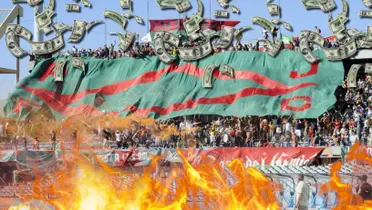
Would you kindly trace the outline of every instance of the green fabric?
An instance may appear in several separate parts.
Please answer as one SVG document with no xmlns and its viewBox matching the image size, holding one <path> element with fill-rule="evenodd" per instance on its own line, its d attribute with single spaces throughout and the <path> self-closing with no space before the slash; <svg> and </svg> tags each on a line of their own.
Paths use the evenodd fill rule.
<svg viewBox="0 0 372 210">
<path fill-rule="evenodd" d="M 26 109 L 16 112 L 21 97 L 35 103 L 49 108 L 53 116 L 60 119 L 72 114 L 82 113 L 92 115 L 100 115 L 108 113 L 123 117 L 134 112 L 147 117 L 165 119 L 173 117 L 197 114 L 214 114 L 226 116 L 269 115 L 292 115 L 296 118 L 316 118 L 332 106 L 336 100 L 334 93 L 337 86 L 342 84 L 344 73 L 342 62 L 331 62 L 327 61 L 322 51 L 313 51 L 322 60 L 319 64 L 317 74 L 291 80 L 290 75 L 293 70 L 302 75 L 310 70 L 310 66 L 299 52 L 284 50 L 275 59 L 262 52 L 233 51 L 215 54 L 201 60 L 193 62 L 186 62 L 178 59 L 174 64 L 170 65 L 161 62 L 156 56 L 136 59 L 127 57 L 113 60 L 105 59 L 84 58 L 87 72 L 86 76 L 81 70 L 73 68 L 70 56 L 66 68 L 64 82 L 54 82 L 53 72 L 46 72 L 50 65 L 62 57 L 43 60 L 38 63 L 32 73 L 20 82 L 5 104 L 4 109 L 7 117 L 17 118 L 21 115 L 26 115 Z M 235 71 L 235 78 L 231 79 L 227 76 L 221 75 L 217 69 L 214 73 L 213 88 L 209 89 L 202 87 L 202 77 L 204 70 L 210 64 L 220 65 L 228 63 Z M 311 98 L 311 107 L 301 111 L 282 110 L 283 102 L 287 99 L 298 96 Z M 304 83 L 315 83 L 315 84 L 291 91 L 280 92 Z M 271 87 L 270 95 L 262 95 L 275 81 L 280 82 L 284 87 Z M 98 93 L 105 99 L 105 103 L 95 107 L 94 102 Z M 289 105 L 299 107 L 304 103 L 301 99 L 289 103 Z M 265 77 L 272 80 L 262 83 Z M 243 94 L 248 92 L 252 92 L 249 96 Z M 143 78 L 144 74 L 149 77 Z M 122 87 L 127 84 L 127 88 Z"/>
<path fill-rule="evenodd" d="M 285 35 L 282 34 L 281 37 L 282 42 L 283 40 L 283 44 L 288 44 L 293 43 L 293 38 L 291 36 Z"/>
<path fill-rule="evenodd" d="M 11 150 L 3 150 L 1 151 L 0 152 L 0 162 L 4 162 L 15 161 L 15 151 Z"/>
</svg>

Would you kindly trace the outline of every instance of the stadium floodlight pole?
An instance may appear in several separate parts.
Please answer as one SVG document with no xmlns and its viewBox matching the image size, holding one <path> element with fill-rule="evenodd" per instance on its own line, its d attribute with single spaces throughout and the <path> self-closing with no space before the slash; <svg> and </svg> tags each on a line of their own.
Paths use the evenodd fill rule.
<svg viewBox="0 0 372 210">
<path fill-rule="evenodd" d="M 18 56 L 16 59 L 16 81 L 18 84 L 20 77 L 20 59 Z M 17 18 L 17 24 L 20 25 L 20 17 L 18 13 Z M 16 41 L 18 45 L 19 47 L 20 45 L 20 40 L 18 36 L 16 40 Z"/>
<path fill-rule="evenodd" d="M 105 35 L 104 33 L 105 39 L 105 45 L 107 45 L 107 25 L 106 21 L 104 22 L 105 28 Z"/>
<path fill-rule="evenodd" d="M 149 33 L 149 0 L 147 0 L 147 24 L 146 25 L 147 29 L 147 33 Z"/>
<path fill-rule="evenodd" d="M 209 0 L 209 19 L 211 20 L 212 6 L 211 0 Z"/>
<path fill-rule="evenodd" d="M 281 8 L 281 1 L 279 0 L 279 11 L 280 9 L 279 14 L 279 19 L 281 20 L 282 13 Z M 280 37 L 279 37 L 281 41 L 282 37 L 282 29 L 281 25 L 283 24 L 280 24 L 279 27 L 280 31 L 279 29 L 280 35 Z"/>
<path fill-rule="evenodd" d="M 43 9 L 43 4 L 39 4 L 34 7 L 34 36 L 33 41 L 36 42 L 42 42 L 43 40 L 43 35 L 40 31 L 38 27 L 36 19 L 36 15 L 41 13 Z"/>
</svg>

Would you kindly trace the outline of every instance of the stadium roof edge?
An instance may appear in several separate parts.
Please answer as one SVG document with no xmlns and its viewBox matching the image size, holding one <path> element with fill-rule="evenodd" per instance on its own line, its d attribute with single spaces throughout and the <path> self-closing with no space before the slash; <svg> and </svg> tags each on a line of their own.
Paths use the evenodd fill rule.
<svg viewBox="0 0 372 210">
<path fill-rule="evenodd" d="M 359 50 L 357 54 L 355 56 L 351 57 L 350 56 L 350 60 L 355 60 L 368 59 L 372 59 L 372 50 L 370 49 L 362 49 L 364 50 Z"/>
<path fill-rule="evenodd" d="M 18 72 L 15 70 L 5 68 L 1 68 L 0 66 L 0 74 L 15 74 Z"/>
<path fill-rule="evenodd" d="M 0 9 L 0 11 L 3 10 L 10 10 L 9 14 L 7 16 L 4 20 L 0 20 L 0 39 L 2 38 L 5 32 L 7 24 L 10 23 L 11 23 L 18 17 L 16 16 L 23 17 L 23 8 L 21 6 L 17 5 L 16 5 L 11 9 Z"/>
</svg>

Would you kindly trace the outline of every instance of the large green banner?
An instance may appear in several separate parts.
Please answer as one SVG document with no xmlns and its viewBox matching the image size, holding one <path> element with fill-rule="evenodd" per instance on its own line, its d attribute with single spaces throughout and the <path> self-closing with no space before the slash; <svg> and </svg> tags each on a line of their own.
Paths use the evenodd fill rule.
<svg viewBox="0 0 372 210">
<path fill-rule="evenodd" d="M 123 117 L 133 113 L 146 117 L 165 119 L 178 116 L 198 114 L 209 114 L 242 116 L 253 115 L 292 115 L 296 118 L 316 118 L 332 106 L 336 100 L 334 92 L 338 85 L 341 85 L 344 77 L 344 71 L 342 62 L 329 62 L 322 51 L 313 51 L 322 60 L 319 64 L 308 64 L 299 52 L 284 50 L 275 58 L 261 52 L 232 51 L 215 54 L 199 61 L 189 62 L 178 60 L 174 63 L 169 65 L 161 62 L 157 57 L 108 59 L 83 58 L 85 63 L 86 73 L 72 66 L 72 58 L 59 57 L 43 60 L 37 63 L 31 75 L 22 80 L 8 99 L 5 105 L 4 110 L 8 117 L 23 118 L 38 109 L 49 109 L 53 117 L 62 118 L 68 115 L 83 113 L 93 116 L 101 115 L 105 113 Z M 235 70 L 234 78 L 224 75 L 217 69 L 212 74 L 213 88 L 204 88 L 202 80 L 205 69 L 209 64 L 220 65 L 227 64 Z M 64 72 L 64 82 L 55 82 L 53 77 L 56 63 L 60 59 L 68 59 Z"/>
</svg>

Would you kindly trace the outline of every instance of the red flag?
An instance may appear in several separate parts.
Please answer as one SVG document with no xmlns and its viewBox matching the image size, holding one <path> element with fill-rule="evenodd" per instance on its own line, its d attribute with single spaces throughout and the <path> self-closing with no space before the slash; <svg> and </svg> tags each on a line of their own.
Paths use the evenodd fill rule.
<svg viewBox="0 0 372 210">
<path fill-rule="evenodd" d="M 124 160 L 123 163 L 124 168 L 126 164 L 126 163 L 134 152 L 137 146 L 137 143 L 130 151 L 128 155 Z"/>
</svg>

